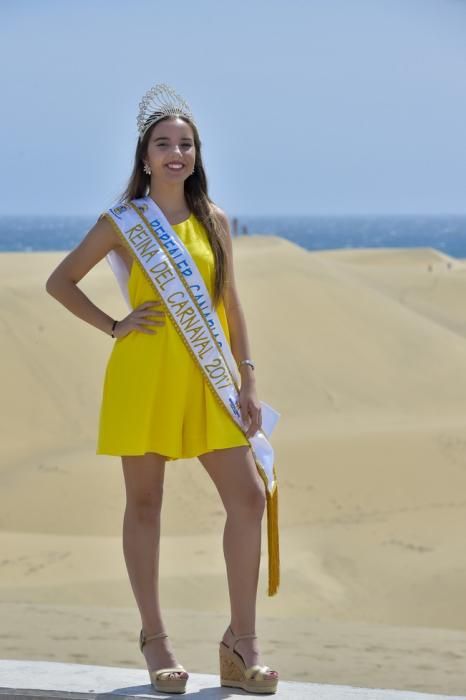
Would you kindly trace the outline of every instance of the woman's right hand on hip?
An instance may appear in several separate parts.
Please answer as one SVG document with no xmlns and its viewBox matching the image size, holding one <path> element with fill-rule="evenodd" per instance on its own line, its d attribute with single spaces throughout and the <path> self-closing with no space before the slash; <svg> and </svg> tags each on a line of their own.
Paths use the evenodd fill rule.
<svg viewBox="0 0 466 700">
<path fill-rule="evenodd" d="M 113 332 L 117 339 L 125 336 L 134 330 L 145 333 L 152 334 L 158 333 L 149 327 L 154 325 L 161 326 L 165 325 L 165 312 L 162 310 L 154 310 L 153 307 L 160 305 L 161 300 L 144 302 L 134 309 L 123 319 L 117 323 Z"/>
</svg>

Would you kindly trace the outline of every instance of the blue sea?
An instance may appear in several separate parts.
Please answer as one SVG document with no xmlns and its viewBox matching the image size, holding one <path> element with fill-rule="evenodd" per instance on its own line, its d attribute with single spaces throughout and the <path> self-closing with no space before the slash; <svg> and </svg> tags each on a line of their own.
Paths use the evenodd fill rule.
<svg viewBox="0 0 466 700">
<path fill-rule="evenodd" d="M 271 234 L 288 239 L 308 250 L 316 250 L 344 248 L 413 247 L 432 247 L 456 258 L 466 258 L 466 215 L 448 215 L 428 216 L 406 215 L 394 216 L 242 216 L 237 215 L 239 235 Z M 67 251 L 76 246 L 95 222 L 98 217 L 54 216 L 0 216 L 0 251 Z"/>
</svg>

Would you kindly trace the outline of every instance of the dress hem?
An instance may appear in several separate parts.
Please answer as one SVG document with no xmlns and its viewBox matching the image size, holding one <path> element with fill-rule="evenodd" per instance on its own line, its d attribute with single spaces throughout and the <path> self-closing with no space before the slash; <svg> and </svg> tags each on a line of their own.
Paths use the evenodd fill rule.
<svg viewBox="0 0 466 700">
<path fill-rule="evenodd" d="M 95 455 L 114 456 L 143 456 L 148 453 L 155 453 L 165 457 L 167 460 L 188 459 L 199 457 L 199 456 L 213 451 L 243 446 L 249 446 L 248 442 L 243 441 L 243 442 L 231 445 L 221 446 L 205 449 L 199 452 L 193 454 L 173 455 L 166 455 L 158 451 L 159 450 L 149 448 L 143 451 L 134 452 L 134 451 L 103 451 L 96 450 Z"/>
</svg>

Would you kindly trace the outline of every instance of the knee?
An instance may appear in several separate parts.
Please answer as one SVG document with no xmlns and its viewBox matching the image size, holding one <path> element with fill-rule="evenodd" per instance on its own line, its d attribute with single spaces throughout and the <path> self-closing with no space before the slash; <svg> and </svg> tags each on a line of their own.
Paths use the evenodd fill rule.
<svg viewBox="0 0 466 700">
<path fill-rule="evenodd" d="M 161 486 L 151 492 L 146 494 L 134 495 L 127 499 L 126 506 L 127 513 L 128 513 L 139 521 L 144 522 L 151 523 L 160 518 L 163 496 L 163 486 Z"/>
<path fill-rule="evenodd" d="M 258 482 L 239 494 L 239 497 L 229 504 L 227 508 L 227 514 L 236 514 L 240 513 L 243 518 L 247 517 L 251 519 L 261 519 L 263 515 L 266 505 L 266 500 L 265 489 L 262 482 Z"/>
</svg>

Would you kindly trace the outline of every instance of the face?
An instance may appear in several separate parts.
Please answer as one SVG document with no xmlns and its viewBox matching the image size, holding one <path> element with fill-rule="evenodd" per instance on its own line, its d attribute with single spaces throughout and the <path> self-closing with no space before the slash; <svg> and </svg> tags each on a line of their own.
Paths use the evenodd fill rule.
<svg viewBox="0 0 466 700">
<path fill-rule="evenodd" d="M 143 160 L 149 164 L 154 177 L 172 181 L 177 180 L 181 181 L 190 176 L 195 164 L 195 149 L 193 132 L 189 124 L 179 118 L 173 118 L 156 124 L 153 128 L 148 141 L 146 158 Z M 171 169 L 168 164 L 175 165 Z"/>
</svg>

